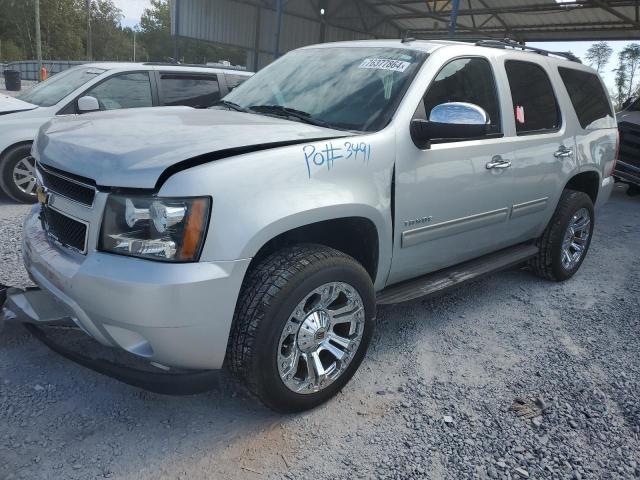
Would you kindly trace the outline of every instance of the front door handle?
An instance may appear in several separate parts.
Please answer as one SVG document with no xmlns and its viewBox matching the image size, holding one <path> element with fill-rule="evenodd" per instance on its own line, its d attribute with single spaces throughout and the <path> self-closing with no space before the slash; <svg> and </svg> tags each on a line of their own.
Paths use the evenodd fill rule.
<svg viewBox="0 0 640 480">
<path fill-rule="evenodd" d="M 563 145 L 561 145 L 559 149 L 554 153 L 554 157 L 557 158 L 565 158 L 572 157 L 573 155 L 573 150 L 572 148 L 568 148 Z"/>
<path fill-rule="evenodd" d="M 511 161 L 502 159 L 499 155 L 498 156 L 494 156 L 491 161 L 486 164 L 486 168 L 489 169 L 502 169 L 509 168 L 511 165 Z"/>
</svg>

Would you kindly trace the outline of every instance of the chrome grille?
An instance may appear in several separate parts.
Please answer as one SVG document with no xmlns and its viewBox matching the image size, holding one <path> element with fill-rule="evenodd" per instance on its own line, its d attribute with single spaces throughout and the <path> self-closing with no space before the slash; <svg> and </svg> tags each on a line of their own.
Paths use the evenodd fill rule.
<svg viewBox="0 0 640 480">
<path fill-rule="evenodd" d="M 73 178 L 71 175 L 39 164 L 35 166 L 45 188 L 55 193 L 68 199 L 89 207 L 93 205 L 96 189 L 92 185 Z"/>
<path fill-rule="evenodd" d="M 43 205 L 41 211 L 41 219 L 43 227 L 47 234 L 64 247 L 70 248 L 80 253 L 86 253 L 87 232 L 88 230 L 86 224 L 70 217 L 50 207 Z"/>
</svg>

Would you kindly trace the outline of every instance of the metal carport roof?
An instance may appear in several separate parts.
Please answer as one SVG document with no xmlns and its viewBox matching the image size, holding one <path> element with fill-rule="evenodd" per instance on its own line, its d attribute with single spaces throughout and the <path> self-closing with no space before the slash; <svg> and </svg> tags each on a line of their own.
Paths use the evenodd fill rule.
<svg viewBox="0 0 640 480">
<path fill-rule="evenodd" d="M 640 39 L 640 0 L 187 0 L 172 0 L 172 31 L 174 35 L 199 39 L 244 48 L 248 53 L 248 66 L 255 69 L 264 66 L 281 53 L 305 45 L 330 41 L 375 38 L 398 38 L 404 35 L 420 38 L 441 38 L 450 36 L 452 13 L 457 7 L 456 38 L 480 37 L 509 38 L 520 41 L 587 40 Z"/>
<path fill-rule="evenodd" d="M 585 40 L 628 39 L 640 37 L 640 2 L 636 0 L 581 0 L 571 1 L 541 0 L 460 0 L 457 16 L 457 34 L 463 36 L 489 36 L 501 38 L 508 37 L 518 41 Z M 453 6 L 456 2 L 448 0 L 360 0 L 378 12 L 380 18 L 385 18 L 403 30 L 412 30 L 413 36 L 446 36 L 448 23 Z"/>
</svg>

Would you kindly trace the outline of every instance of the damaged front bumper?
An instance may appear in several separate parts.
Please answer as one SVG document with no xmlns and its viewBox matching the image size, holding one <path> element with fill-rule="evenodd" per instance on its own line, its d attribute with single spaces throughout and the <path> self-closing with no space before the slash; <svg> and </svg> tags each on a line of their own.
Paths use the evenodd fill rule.
<svg viewBox="0 0 640 480">
<path fill-rule="evenodd" d="M 27 289 L 14 288 L 0 285 L 0 306 L 2 309 L 2 316 L 5 321 L 17 321 L 21 323 L 38 325 L 57 324 L 63 322 L 71 317 L 71 312 L 54 297 L 47 292 L 38 288 L 25 288 Z"/>
<path fill-rule="evenodd" d="M 47 326 L 69 325 L 73 318 L 66 306 L 45 290 L 38 288 L 23 289 L 10 287 L 0 284 L 0 321 L 20 323 L 35 337 L 58 354 L 85 367 L 123 382 L 152 392 L 171 395 L 189 395 L 205 392 L 217 386 L 219 377 L 219 370 L 199 370 L 191 371 L 172 369 L 165 371 L 156 371 L 133 367 L 129 354 L 122 352 L 121 362 L 88 355 L 53 339 L 47 332 Z M 88 343 L 95 341 L 86 336 Z"/>
<path fill-rule="evenodd" d="M 43 230 L 37 216 L 33 211 L 24 224 L 23 256 L 25 267 L 34 283 L 53 297 L 77 326 L 102 345 L 121 349 L 147 361 L 173 368 L 213 370 L 223 366 L 236 301 L 249 260 L 187 263 L 179 264 L 157 262 L 100 252 L 90 246 L 97 244 L 97 229 L 90 229 L 87 254 L 83 255 L 68 251 L 51 242 Z"/>
<path fill-rule="evenodd" d="M 89 229 L 87 254 L 69 251 L 51 241 L 43 230 L 35 207 L 24 222 L 23 255 L 25 267 L 31 279 L 39 288 L 22 289 L 4 288 L 0 293 L 0 307 L 4 304 L 4 316 L 9 321 L 19 322 L 52 348 L 75 361 L 98 371 L 143 388 L 164 393 L 193 393 L 207 389 L 199 384 L 201 380 L 210 380 L 223 365 L 236 301 L 249 260 L 172 264 L 145 260 L 100 252 L 90 246 L 97 244 L 97 229 Z M 79 352 L 70 352 L 65 338 L 58 335 L 47 336 L 45 326 L 67 324 L 83 331 L 93 343 Z M 116 369 L 111 362 L 95 362 L 92 355 L 105 347 L 125 358 Z M 156 387 L 148 384 L 148 379 L 164 376 L 176 384 Z M 151 370 L 130 374 L 122 373 L 131 365 L 143 365 Z M 185 373 L 183 384 L 174 372 Z M 53 337 L 65 345 L 54 344 Z"/>
</svg>

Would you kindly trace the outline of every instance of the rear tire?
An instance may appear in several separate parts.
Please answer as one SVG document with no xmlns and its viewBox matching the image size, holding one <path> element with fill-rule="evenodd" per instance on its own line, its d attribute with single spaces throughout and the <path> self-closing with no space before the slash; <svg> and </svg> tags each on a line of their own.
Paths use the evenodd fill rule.
<svg viewBox="0 0 640 480">
<path fill-rule="evenodd" d="M 631 197 L 639 196 L 640 194 L 640 186 L 634 185 L 635 184 L 630 184 L 629 183 L 627 191 L 626 189 L 626 194 Z"/>
<path fill-rule="evenodd" d="M 245 380 L 249 388 L 265 405 L 278 412 L 297 412 L 313 408 L 330 399 L 351 379 L 364 357 L 374 330 L 375 319 L 375 298 L 372 282 L 366 270 L 352 257 L 331 248 L 319 245 L 300 245 L 282 249 L 263 259 L 246 276 L 238 302 L 227 353 L 227 363 L 233 371 Z"/>
<path fill-rule="evenodd" d="M 18 202 L 25 203 L 35 203 L 37 199 L 35 188 L 35 171 L 34 162 L 30 155 L 31 145 L 18 145 L 7 150 L 0 160 L 0 187 L 9 197 Z"/>
<path fill-rule="evenodd" d="M 563 281 L 572 277 L 579 269 L 588 251 L 591 241 L 594 223 L 594 208 L 590 197 L 582 192 L 567 189 L 563 191 L 555 212 L 543 234 L 537 241 L 539 252 L 533 259 L 529 261 L 529 265 L 538 276 L 553 281 Z"/>
</svg>

